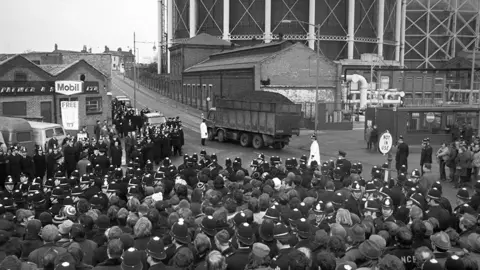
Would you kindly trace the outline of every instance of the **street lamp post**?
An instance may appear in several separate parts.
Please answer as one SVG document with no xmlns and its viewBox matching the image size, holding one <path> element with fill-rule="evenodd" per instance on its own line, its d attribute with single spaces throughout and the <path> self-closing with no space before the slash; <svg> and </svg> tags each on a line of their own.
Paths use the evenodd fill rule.
<svg viewBox="0 0 480 270">
<path fill-rule="evenodd" d="M 320 62 L 320 25 L 311 24 L 311 23 L 303 21 L 298 21 L 297 19 L 297 22 L 305 24 L 312 26 L 316 28 L 316 36 L 317 45 L 316 52 L 317 56 L 316 63 L 316 76 L 315 97 L 315 101 L 314 103 L 315 107 L 315 111 L 314 109 L 315 115 L 314 119 L 315 123 L 314 125 L 315 127 L 314 134 L 316 134 L 318 129 L 318 102 L 319 90 Z M 281 23 L 292 23 L 292 20 L 282 20 Z"/>
<path fill-rule="evenodd" d="M 136 100 L 137 84 L 136 82 L 137 78 L 137 74 L 136 67 L 137 61 L 139 62 L 138 56 L 139 58 L 139 53 L 137 53 L 136 43 L 151 44 L 153 44 L 153 48 L 154 52 L 156 49 L 156 45 L 155 47 L 156 42 L 150 42 L 140 41 L 136 41 L 135 31 L 133 34 L 133 49 L 134 53 L 133 70 L 134 75 L 133 73 L 134 95 L 134 108 L 136 111 L 136 107 L 137 103 Z"/>
</svg>

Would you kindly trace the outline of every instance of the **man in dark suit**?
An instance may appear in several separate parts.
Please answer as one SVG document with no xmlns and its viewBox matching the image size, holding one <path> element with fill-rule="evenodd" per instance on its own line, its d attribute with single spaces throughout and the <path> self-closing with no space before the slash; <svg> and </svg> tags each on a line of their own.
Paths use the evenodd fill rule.
<svg viewBox="0 0 480 270">
<path fill-rule="evenodd" d="M 421 174 L 423 175 L 424 171 L 423 170 L 423 165 L 427 163 L 433 164 L 432 163 L 432 158 L 433 150 L 431 146 L 430 145 L 430 140 L 429 138 L 425 138 L 424 140 L 423 138 L 422 147 L 420 161 Z"/>
<path fill-rule="evenodd" d="M 403 136 L 400 136 L 398 142 L 396 156 L 395 161 L 396 159 L 396 170 L 399 171 L 403 164 L 408 170 L 408 161 L 409 151 L 409 147 L 404 141 Z"/>
<path fill-rule="evenodd" d="M 346 152 L 341 150 L 338 152 L 338 156 L 339 155 L 336 163 L 336 167 L 340 167 L 344 174 L 346 176 L 350 175 L 351 167 L 351 162 L 345 158 L 346 156 Z"/>
</svg>

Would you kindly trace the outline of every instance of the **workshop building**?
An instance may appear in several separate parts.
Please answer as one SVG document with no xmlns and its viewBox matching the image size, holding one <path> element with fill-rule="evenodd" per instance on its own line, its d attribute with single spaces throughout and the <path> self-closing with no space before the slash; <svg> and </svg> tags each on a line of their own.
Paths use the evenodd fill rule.
<svg viewBox="0 0 480 270">
<path fill-rule="evenodd" d="M 37 65 L 22 55 L 15 55 L 0 61 L 0 115 L 5 116 L 19 117 L 31 120 L 49 122 L 62 123 L 62 119 L 60 107 L 60 102 L 68 100 L 73 101 L 79 101 L 79 126 L 93 127 L 97 120 L 106 120 L 111 118 L 111 106 L 110 97 L 107 93 L 110 81 L 110 77 L 82 59 L 76 60 L 68 64 Z M 68 96 L 55 92 L 55 81 L 82 81 L 83 88 L 81 93 Z"/>
<path fill-rule="evenodd" d="M 183 85 L 181 93 L 184 103 L 204 109 L 209 109 L 201 106 L 206 98 L 208 107 L 214 107 L 215 98 L 228 96 L 239 92 L 252 91 L 270 91 L 280 93 L 296 103 L 312 102 L 315 98 L 315 94 L 317 75 L 317 53 L 301 43 L 294 43 L 290 41 L 281 41 L 272 43 L 255 45 L 212 54 L 208 59 L 187 69 L 183 73 Z M 335 99 L 337 72 L 337 67 L 335 63 L 322 55 L 319 57 L 319 101 L 333 103 Z"/>
</svg>

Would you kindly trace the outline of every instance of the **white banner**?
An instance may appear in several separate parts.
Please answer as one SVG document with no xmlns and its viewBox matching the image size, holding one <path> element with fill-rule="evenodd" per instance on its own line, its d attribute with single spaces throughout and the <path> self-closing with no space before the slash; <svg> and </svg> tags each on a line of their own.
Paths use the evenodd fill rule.
<svg viewBox="0 0 480 270">
<path fill-rule="evenodd" d="M 78 130 L 79 128 L 79 102 L 77 101 L 61 101 L 60 106 L 61 104 L 61 111 L 62 123 L 65 130 Z"/>
</svg>

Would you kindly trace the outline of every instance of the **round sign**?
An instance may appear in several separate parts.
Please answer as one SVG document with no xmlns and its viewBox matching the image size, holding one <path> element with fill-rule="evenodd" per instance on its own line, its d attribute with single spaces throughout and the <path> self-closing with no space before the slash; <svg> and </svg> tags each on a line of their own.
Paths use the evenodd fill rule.
<svg viewBox="0 0 480 270">
<path fill-rule="evenodd" d="M 430 112 L 426 114 L 426 120 L 428 123 L 432 123 L 435 119 L 435 117 L 434 113 Z"/>
<path fill-rule="evenodd" d="M 393 139 L 391 134 L 387 131 L 380 136 L 379 141 L 379 150 L 382 154 L 386 154 L 391 150 L 393 143 Z"/>
</svg>

